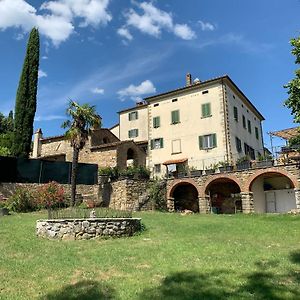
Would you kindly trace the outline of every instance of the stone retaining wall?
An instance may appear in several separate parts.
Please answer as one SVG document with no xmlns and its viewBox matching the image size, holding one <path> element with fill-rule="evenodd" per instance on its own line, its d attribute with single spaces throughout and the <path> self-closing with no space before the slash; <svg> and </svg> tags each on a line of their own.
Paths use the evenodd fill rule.
<svg viewBox="0 0 300 300">
<path fill-rule="evenodd" d="M 76 219 L 54 220 L 38 220 L 36 224 L 36 233 L 38 237 L 60 240 L 83 240 L 94 239 L 104 237 L 119 237 L 132 236 L 136 232 L 141 230 L 141 218 L 90 218 L 88 219 Z"/>
</svg>

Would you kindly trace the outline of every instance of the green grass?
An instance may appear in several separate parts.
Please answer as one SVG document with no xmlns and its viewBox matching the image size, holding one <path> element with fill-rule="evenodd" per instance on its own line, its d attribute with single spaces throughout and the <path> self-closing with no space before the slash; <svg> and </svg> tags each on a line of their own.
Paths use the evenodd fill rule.
<svg viewBox="0 0 300 300">
<path fill-rule="evenodd" d="M 141 213 L 133 215 L 142 218 L 147 230 L 132 238 L 82 241 L 53 241 L 40 239 L 35 236 L 35 221 L 47 215 L 42 213 L 15 214 L 0 219 L 0 299 L 167 299 L 300 299 L 300 217 L 284 215 L 199 215 L 181 216 L 176 214 L 158 213 Z"/>
</svg>

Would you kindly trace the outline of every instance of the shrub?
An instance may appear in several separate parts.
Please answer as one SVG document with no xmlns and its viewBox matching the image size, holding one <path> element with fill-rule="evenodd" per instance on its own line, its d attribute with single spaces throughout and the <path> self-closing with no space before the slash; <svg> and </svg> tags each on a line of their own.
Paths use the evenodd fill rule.
<svg viewBox="0 0 300 300">
<path fill-rule="evenodd" d="M 98 173 L 100 175 L 106 175 L 113 179 L 118 177 L 119 175 L 119 171 L 117 167 L 101 167 L 103 168 L 99 168 Z"/>
<path fill-rule="evenodd" d="M 38 187 L 37 191 L 35 193 L 35 197 L 37 205 L 38 208 L 41 209 L 45 208 L 46 209 L 53 208 L 66 207 L 65 195 L 64 190 L 62 186 L 56 182 L 53 181 Z"/>
<path fill-rule="evenodd" d="M 21 187 L 16 189 L 15 193 L 7 200 L 7 205 L 9 209 L 15 212 L 28 212 L 36 210 L 37 208 L 36 202 L 32 191 L 31 191 L 27 188 Z"/>
<path fill-rule="evenodd" d="M 156 210 L 164 211 L 167 209 L 166 204 L 165 195 L 166 181 L 158 179 L 154 180 L 150 183 L 148 190 L 150 200 Z"/>
</svg>

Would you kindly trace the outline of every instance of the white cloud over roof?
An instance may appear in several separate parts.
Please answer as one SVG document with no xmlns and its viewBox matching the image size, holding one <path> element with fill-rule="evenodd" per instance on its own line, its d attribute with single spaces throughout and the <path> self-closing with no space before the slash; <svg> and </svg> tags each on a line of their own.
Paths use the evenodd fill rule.
<svg viewBox="0 0 300 300">
<path fill-rule="evenodd" d="M 117 93 L 122 101 L 124 101 L 128 96 L 131 100 L 135 101 L 139 101 L 141 100 L 141 96 L 152 93 L 156 93 L 156 89 L 152 82 L 149 80 L 145 80 L 139 85 L 134 85 L 132 84 L 125 88 L 118 91 Z"/>
</svg>

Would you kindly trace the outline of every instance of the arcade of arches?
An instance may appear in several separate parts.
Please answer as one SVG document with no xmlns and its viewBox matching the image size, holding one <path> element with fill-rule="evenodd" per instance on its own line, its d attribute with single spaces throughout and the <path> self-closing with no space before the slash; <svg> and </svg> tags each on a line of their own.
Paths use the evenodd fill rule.
<svg viewBox="0 0 300 300">
<path fill-rule="evenodd" d="M 206 213 L 231 214 L 239 212 L 248 213 L 256 212 L 259 213 L 285 213 L 294 210 L 300 210 L 300 192 L 298 182 L 300 171 L 296 167 L 294 172 L 287 172 L 285 168 L 271 167 L 273 168 L 258 169 L 245 172 L 234 172 L 189 178 L 177 179 L 172 179 L 168 181 L 167 188 L 167 206 L 170 211 L 180 211 L 189 210 L 195 212 Z"/>
</svg>

